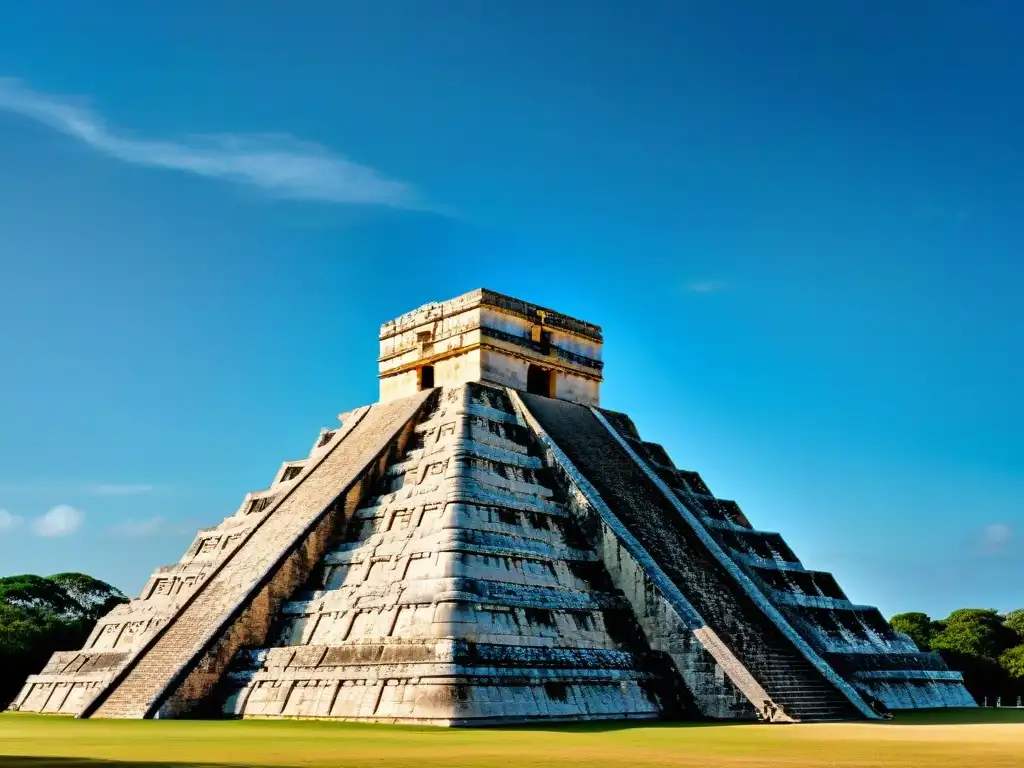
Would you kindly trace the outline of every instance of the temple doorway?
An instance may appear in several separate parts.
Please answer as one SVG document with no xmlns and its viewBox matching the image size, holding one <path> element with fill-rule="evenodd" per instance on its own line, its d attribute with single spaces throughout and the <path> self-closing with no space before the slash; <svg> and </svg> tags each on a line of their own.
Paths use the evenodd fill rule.
<svg viewBox="0 0 1024 768">
<path fill-rule="evenodd" d="M 420 376 L 420 391 L 424 390 L 431 389 L 435 386 L 434 381 L 434 367 L 431 365 L 426 365 L 419 368 Z"/>
<path fill-rule="evenodd" d="M 533 394 L 538 394 L 547 397 L 554 397 L 554 387 L 555 375 L 554 371 L 536 365 L 530 364 L 527 373 L 527 392 Z"/>
</svg>

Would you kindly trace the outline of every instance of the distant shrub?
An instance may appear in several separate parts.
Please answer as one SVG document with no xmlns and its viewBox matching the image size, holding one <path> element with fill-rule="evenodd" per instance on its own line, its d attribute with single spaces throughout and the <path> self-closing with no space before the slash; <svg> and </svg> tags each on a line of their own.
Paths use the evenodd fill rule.
<svg viewBox="0 0 1024 768">
<path fill-rule="evenodd" d="M 1024 610 L 1015 610 L 1003 615 L 993 609 L 966 608 L 956 610 L 943 620 L 934 621 L 924 613 L 913 612 L 894 615 L 890 620 L 891 627 L 911 637 L 921 650 L 937 651 L 951 668 L 963 674 L 965 685 L 978 702 L 986 698 L 993 702 L 996 697 L 1012 698 L 1024 694 Z"/>
<path fill-rule="evenodd" d="M 116 605 L 128 601 L 123 593 L 109 584 L 84 574 L 63 573 L 48 577 L 27 574 L 0 578 L 0 709 L 4 708 L 14 699 L 28 675 L 39 671 L 54 651 L 79 649 L 84 644 L 97 620 Z"/>
</svg>

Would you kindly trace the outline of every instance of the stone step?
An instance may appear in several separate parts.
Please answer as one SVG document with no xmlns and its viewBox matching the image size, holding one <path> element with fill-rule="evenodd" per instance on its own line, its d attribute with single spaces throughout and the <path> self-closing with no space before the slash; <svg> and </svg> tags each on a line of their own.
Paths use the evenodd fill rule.
<svg viewBox="0 0 1024 768">
<path fill-rule="evenodd" d="M 848 706 L 848 702 L 843 701 L 830 697 L 788 696 L 784 694 L 775 694 L 772 699 L 784 705 L 793 706 L 806 707 L 819 706 L 833 708 L 842 708 Z"/>
<path fill-rule="evenodd" d="M 82 716 L 134 718 L 153 717 L 178 690 L 187 690 L 188 701 L 198 701 L 214 686 L 243 638 L 250 642 L 265 636 L 272 619 L 271 585 L 281 598 L 292 592 L 300 583 L 302 562 L 316 562 L 328 545 L 324 535 L 313 538 L 340 498 L 357 489 L 362 494 L 360 479 L 375 465 L 422 406 L 431 392 L 422 392 L 411 397 L 375 405 L 359 419 L 353 419 L 333 448 L 319 461 L 306 467 L 292 488 L 273 507 L 236 550 L 190 596 L 176 615 L 154 634 L 123 669 L 87 706 Z M 303 551 L 307 542 L 318 546 L 317 551 Z M 354 510 L 359 499 L 346 500 Z M 216 646 L 216 658 L 206 655 Z M 243 628 L 234 626 L 239 619 L 245 622 Z M 206 658 L 209 663 L 196 667 Z"/>
<path fill-rule="evenodd" d="M 609 428 L 588 408 L 567 402 L 526 394 L 520 395 L 528 411 L 568 459 L 567 474 L 581 473 L 595 494 L 592 504 L 607 508 L 655 566 L 647 576 L 655 583 L 672 582 L 663 592 L 678 604 L 677 610 L 684 614 L 694 610 L 771 698 L 797 688 L 820 690 L 829 704 L 849 706 L 849 700 L 817 668 L 809 663 L 797 641 L 785 633 L 788 627 L 774 623 L 756 597 L 739 586 L 735 563 L 721 559 L 702 526 L 681 513 L 675 502 L 648 473 L 644 462 L 636 460 L 616 438 L 615 427 Z M 796 701 L 790 714 L 798 719 L 804 715 L 801 702 Z M 753 689 L 749 695 L 755 707 L 761 706 Z"/>
</svg>

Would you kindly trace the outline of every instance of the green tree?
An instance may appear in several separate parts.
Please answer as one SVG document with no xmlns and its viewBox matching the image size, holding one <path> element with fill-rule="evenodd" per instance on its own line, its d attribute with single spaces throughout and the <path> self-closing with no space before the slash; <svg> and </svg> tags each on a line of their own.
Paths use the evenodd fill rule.
<svg viewBox="0 0 1024 768">
<path fill-rule="evenodd" d="M 984 697 L 1011 696 L 1021 692 L 1019 683 L 1013 681 L 1000 661 L 1001 655 L 1021 642 L 1017 633 L 1004 624 L 1004 619 L 997 611 L 990 609 L 960 609 L 953 612 L 941 623 L 942 627 L 932 638 L 931 648 L 939 653 L 952 669 L 962 672 L 965 684 L 974 697 L 979 701 Z"/>
<path fill-rule="evenodd" d="M 40 670 L 53 652 L 81 648 L 97 619 L 126 599 L 120 591 L 106 583 L 83 574 L 66 573 L 47 578 L 29 574 L 0 578 L 0 710 L 18 693 L 26 675 Z"/>
<path fill-rule="evenodd" d="M 1006 651 L 1000 656 L 999 661 L 1000 665 L 1012 682 L 1018 685 L 1024 685 L 1024 644 L 1013 647 Z"/>
<path fill-rule="evenodd" d="M 1004 651 L 1020 643 L 1017 634 L 1003 624 L 1003 619 L 995 609 L 960 609 L 951 613 L 945 620 L 942 628 L 931 638 L 931 647 L 935 650 L 982 658 L 995 662 Z"/>
<path fill-rule="evenodd" d="M 1015 631 L 1024 643 L 1024 609 L 1017 609 L 1006 614 L 1003 622 L 1005 626 Z"/>
<path fill-rule="evenodd" d="M 103 581 L 81 573 L 70 572 L 57 574 L 48 577 L 49 581 L 62 587 L 68 595 L 80 608 L 83 617 L 92 621 L 96 621 L 107 613 L 117 605 L 129 601 L 122 591 Z"/>
<path fill-rule="evenodd" d="M 32 646 L 40 627 L 40 622 L 26 609 L 0 601 L 0 658 L 23 652 Z"/>
<path fill-rule="evenodd" d="M 12 606 L 34 609 L 59 616 L 72 616 L 81 612 L 81 607 L 67 592 L 61 585 L 44 577 L 27 574 L 0 578 L 0 601 Z"/>
<path fill-rule="evenodd" d="M 927 614 L 918 612 L 910 612 L 894 615 L 889 622 L 893 629 L 908 635 L 922 651 L 930 650 L 932 638 L 940 628 Z"/>
</svg>

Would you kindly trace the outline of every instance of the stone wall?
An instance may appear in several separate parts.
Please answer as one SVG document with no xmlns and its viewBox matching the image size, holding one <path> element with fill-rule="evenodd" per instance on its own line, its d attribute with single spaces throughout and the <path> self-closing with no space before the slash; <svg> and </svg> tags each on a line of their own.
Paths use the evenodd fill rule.
<svg viewBox="0 0 1024 768">
<path fill-rule="evenodd" d="M 576 470 L 592 487 L 591 505 L 604 504 L 645 554 L 645 572 L 667 582 L 664 589 L 673 592 L 673 606 L 685 605 L 704 626 L 694 630 L 703 647 L 717 659 L 728 677 L 753 703 L 774 718 L 778 715 L 799 720 L 875 716 L 852 687 L 831 669 L 788 625 L 785 620 L 741 574 L 694 517 L 688 513 L 629 448 L 597 410 L 546 398 L 522 395 L 529 410 Z"/>
<path fill-rule="evenodd" d="M 754 529 L 737 502 L 716 498 L 696 472 L 677 469 L 661 446 L 643 441 L 626 415 L 609 413 L 607 417 L 623 437 L 679 499 L 690 510 L 754 586 L 785 616 L 788 623 L 831 667 L 866 698 L 878 700 L 889 709 L 926 708 L 976 706 L 963 684 L 961 673 L 951 671 L 936 653 L 921 653 L 910 638 L 893 630 L 875 607 L 856 604 L 849 600 L 830 572 L 808 571 L 778 533 Z"/>
<path fill-rule="evenodd" d="M 593 487 L 534 418 L 517 393 L 511 392 L 510 396 L 535 434 L 540 452 L 567 498 L 567 504 L 588 538 L 595 541 L 602 560 L 616 587 L 624 594 L 651 648 L 671 658 L 674 676 L 695 710 L 705 717 L 727 719 L 754 719 L 760 716 L 760 705 L 767 696 L 760 688 L 750 686 L 749 675 L 744 675 L 743 683 L 751 696 L 745 695 L 725 671 L 727 666 L 734 674 L 740 672 L 730 653 L 717 660 L 695 634 L 707 625 L 693 607 L 673 586 L 650 556 L 622 524 Z"/>
<path fill-rule="evenodd" d="M 275 603 L 295 587 L 288 582 L 301 577 L 303 568 L 316 561 L 308 549 L 324 541 L 325 519 L 345 512 L 336 503 L 358 488 L 361 477 L 378 463 L 429 393 L 422 393 L 414 398 L 371 408 L 363 418 L 342 429 L 325 455 L 288 481 L 293 484 L 229 558 L 197 589 L 176 615 L 141 648 L 107 688 L 86 709 L 84 714 L 111 717 L 136 717 L 178 714 L 195 706 L 222 671 L 218 664 L 233 654 L 236 643 L 253 641 L 267 630 Z"/>
<path fill-rule="evenodd" d="M 309 583 L 285 604 L 271 634 L 272 645 L 240 652 L 219 697 L 225 714 L 247 717 L 323 717 L 448 725 L 465 725 L 550 720 L 649 718 L 680 711 L 679 688 L 669 684 L 671 661 L 648 647 L 626 601 L 614 589 L 593 547 L 547 482 L 544 464 L 531 450 L 532 441 L 504 393 L 485 386 L 467 385 L 445 389 L 435 411 L 423 419 L 406 454 L 391 464 L 366 503 L 356 511 L 344 535 L 332 545 Z"/>
<path fill-rule="evenodd" d="M 602 372 L 600 328 L 572 318 L 481 289 L 445 302 L 427 305 L 382 326 L 380 338 L 379 376 L 382 401 L 411 394 L 421 386 L 421 367 L 432 366 L 435 386 L 452 386 L 469 381 L 480 381 L 521 389 L 527 389 L 527 370 L 531 363 L 540 366 L 555 376 L 554 394 L 560 398 L 597 405 Z"/>
<path fill-rule="evenodd" d="M 192 594 L 219 565 L 232 554 L 239 544 L 264 518 L 275 500 L 295 486 L 298 477 L 285 478 L 286 470 L 322 458 L 333 446 L 338 430 L 322 430 L 316 438 L 306 459 L 284 463 L 276 474 L 271 487 L 247 494 L 236 511 L 216 526 L 199 530 L 191 544 L 177 563 L 157 568 L 136 599 L 115 608 L 99 620 L 79 652 L 58 652 L 38 674 L 30 676 L 11 708 L 25 711 L 79 713 L 94 696 L 108 685 L 137 651 L 179 611 Z M 360 408 L 338 416 L 343 425 L 359 420 L 366 409 Z"/>
</svg>

